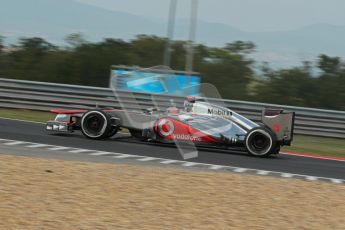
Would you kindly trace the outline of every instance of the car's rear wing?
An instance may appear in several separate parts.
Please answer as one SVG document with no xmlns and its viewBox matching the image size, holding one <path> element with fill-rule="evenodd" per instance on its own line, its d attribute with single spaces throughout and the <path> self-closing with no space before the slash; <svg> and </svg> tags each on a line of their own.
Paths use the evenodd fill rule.
<svg viewBox="0 0 345 230">
<path fill-rule="evenodd" d="M 294 122 L 295 118 L 295 113 L 293 112 L 289 112 L 285 111 L 282 109 L 271 109 L 267 108 L 262 111 L 262 123 L 272 130 L 276 135 L 277 136 L 277 140 L 283 145 L 290 145 L 293 139 Z"/>
</svg>

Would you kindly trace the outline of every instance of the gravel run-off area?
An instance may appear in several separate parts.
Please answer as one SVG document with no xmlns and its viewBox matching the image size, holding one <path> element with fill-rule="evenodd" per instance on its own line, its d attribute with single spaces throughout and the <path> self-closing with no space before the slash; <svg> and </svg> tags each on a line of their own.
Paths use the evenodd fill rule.
<svg viewBox="0 0 345 230">
<path fill-rule="evenodd" d="M 0 159 L 0 229 L 334 229 L 345 229 L 345 186 L 335 184 L 259 176 L 241 175 L 234 173 L 213 172 L 144 166 L 93 163 L 10 156 L 1 154 Z"/>
</svg>

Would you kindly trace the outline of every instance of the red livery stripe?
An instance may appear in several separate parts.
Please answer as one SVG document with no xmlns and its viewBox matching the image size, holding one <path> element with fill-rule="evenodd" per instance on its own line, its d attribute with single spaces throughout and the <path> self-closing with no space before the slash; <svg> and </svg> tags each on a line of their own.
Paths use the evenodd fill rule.
<svg viewBox="0 0 345 230">
<path fill-rule="evenodd" d="M 84 113 L 88 110 L 58 110 L 52 109 L 54 110 L 49 111 L 56 114 L 75 114 L 80 113 Z"/>
</svg>

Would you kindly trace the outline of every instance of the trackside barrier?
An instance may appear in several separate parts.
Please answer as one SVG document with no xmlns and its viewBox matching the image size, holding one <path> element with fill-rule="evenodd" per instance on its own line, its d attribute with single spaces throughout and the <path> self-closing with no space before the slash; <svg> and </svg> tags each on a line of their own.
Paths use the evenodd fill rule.
<svg viewBox="0 0 345 230">
<path fill-rule="evenodd" d="M 7 108 L 16 108 L 48 111 L 53 108 L 58 109 L 89 109 L 97 107 L 104 108 L 104 107 L 121 108 L 124 104 L 127 109 L 140 110 L 150 107 L 157 107 L 163 110 L 173 104 L 181 108 L 185 99 L 184 97 L 167 95 L 163 95 L 144 93 L 136 93 L 124 91 L 117 91 L 115 97 L 113 90 L 106 88 L 83 86 L 19 80 L 0 78 L 0 107 Z M 267 107 L 274 108 L 282 108 L 296 113 L 295 126 L 295 133 L 309 135 L 326 137 L 345 138 L 345 111 L 338 111 L 289 106 L 261 103 L 207 98 L 209 102 L 221 104 L 256 121 L 260 121 L 262 109 Z M 117 99 L 121 97 L 121 102 Z"/>
</svg>

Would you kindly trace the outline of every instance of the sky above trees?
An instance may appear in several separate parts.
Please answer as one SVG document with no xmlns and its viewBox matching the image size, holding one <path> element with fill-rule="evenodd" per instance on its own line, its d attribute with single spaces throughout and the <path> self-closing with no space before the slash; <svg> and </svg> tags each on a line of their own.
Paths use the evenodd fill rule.
<svg viewBox="0 0 345 230">
<path fill-rule="evenodd" d="M 221 46 L 228 42 L 239 40 L 255 42 L 257 49 L 253 57 L 259 62 L 268 62 L 274 67 L 279 68 L 295 66 L 306 60 L 314 61 L 320 53 L 344 58 L 345 22 L 345 15 L 343 11 L 345 4 L 345 0 L 203 0 L 199 0 L 199 21 L 197 29 L 196 42 L 213 46 Z M 139 34 L 152 34 L 160 36 L 166 36 L 167 14 L 170 0 L 31 0 L 3 0 L 0 9 L 0 35 L 5 36 L 5 44 L 17 43 L 19 37 L 42 37 L 55 44 L 64 44 L 63 38 L 72 33 L 82 33 L 86 39 L 93 42 L 100 41 L 104 38 L 119 38 L 127 40 L 132 39 Z M 189 16 L 191 0 L 178 0 L 178 11 L 174 39 L 187 40 L 189 21 L 183 20 Z"/>
<path fill-rule="evenodd" d="M 266 31 L 289 30 L 295 29 L 313 24 L 320 24 L 345 25 L 345 13 L 344 15 L 345 4 L 345 0 L 251 0 L 199 0 L 199 15 L 201 20 L 212 22 L 222 23 L 234 26 L 243 30 L 252 31 Z M 149 16 L 159 18 L 167 18 L 168 7 L 170 0 L 77 0 L 77 1 L 93 5 L 112 10 L 121 11 L 139 15 Z M 184 18 L 188 17 L 190 10 L 190 0 L 178 0 L 178 18 Z"/>
</svg>

